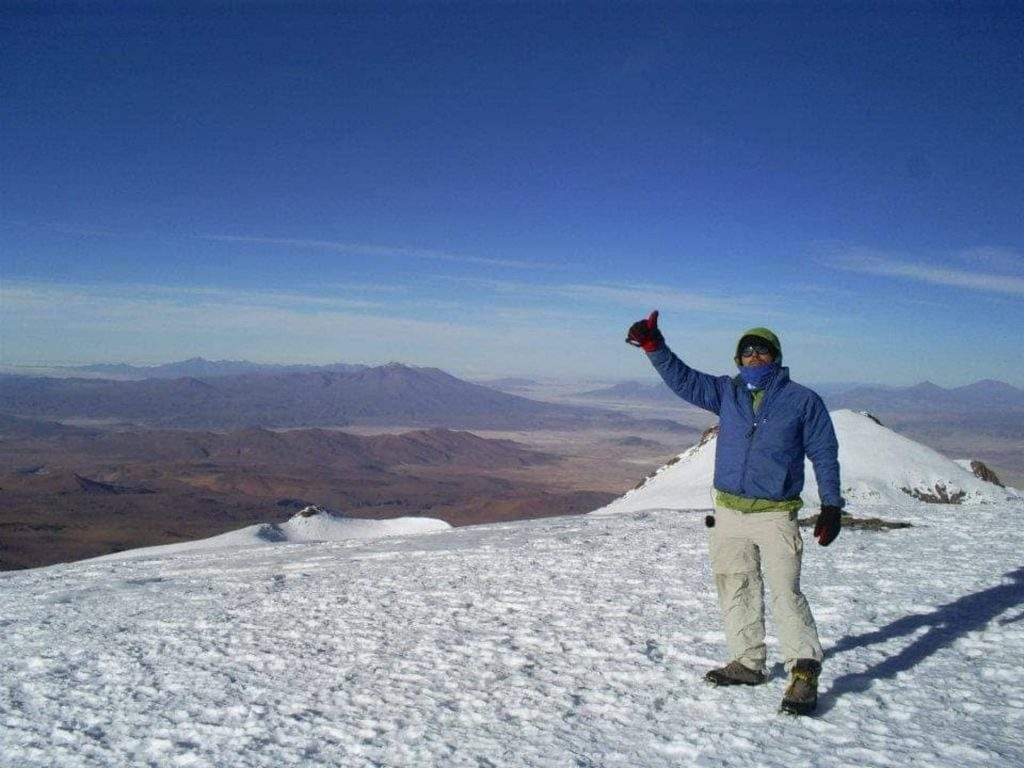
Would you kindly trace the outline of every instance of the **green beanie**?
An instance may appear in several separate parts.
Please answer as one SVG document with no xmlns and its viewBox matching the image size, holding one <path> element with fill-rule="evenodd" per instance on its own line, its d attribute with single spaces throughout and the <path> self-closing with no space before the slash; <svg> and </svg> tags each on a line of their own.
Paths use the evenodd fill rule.
<svg viewBox="0 0 1024 768">
<path fill-rule="evenodd" d="M 754 336 L 763 340 L 772 346 L 777 352 L 775 358 L 775 362 L 781 364 L 782 360 L 782 349 L 780 341 L 774 332 L 767 328 L 763 327 L 756 327 L 748 330 L 743 333 L 738 340 L 734 359 L 738 367 L 741 367 L 740 350 L 740 345 L 744 338 L 750 336 Z"/>
</svg>

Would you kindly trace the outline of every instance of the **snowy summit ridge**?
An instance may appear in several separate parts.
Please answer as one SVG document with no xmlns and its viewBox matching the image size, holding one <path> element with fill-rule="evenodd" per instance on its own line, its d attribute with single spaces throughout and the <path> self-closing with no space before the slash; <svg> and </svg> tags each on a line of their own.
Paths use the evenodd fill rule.
<svg viewBox="0 0 1024 768">
<path fill-rule="evenodd" d="M 1019 491 L 982 480 L 961 464 L 882 425 L 870 414 L 843 409 L 831 413 L 838 440 L 843 495 L 851 511 L 861 507 L 916 509 L 929 502 L 969 505 L 986 504 L 1021 504 L 1024 498 Z M 635 489 L 592 514 L 611 514 L 660 509 L 707 509 L 713 506 L 712 483 L 717 435 L 709 430 L 698 444 L 688 449 L 650 476 Z M 810 461 L 805 461 L 805 484 L 802 498 L 809 507 L 820 505 L 816 480 Z"/>
</svg>

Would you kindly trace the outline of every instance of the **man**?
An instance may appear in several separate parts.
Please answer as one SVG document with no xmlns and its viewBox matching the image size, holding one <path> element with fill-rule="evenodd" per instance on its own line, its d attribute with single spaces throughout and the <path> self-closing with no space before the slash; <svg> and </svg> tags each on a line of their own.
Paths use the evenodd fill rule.
<svg viewBox="0 0 1024 768">
<path fill-rule="evenodd" d="M 813 464 L 822 505 L 813 534 L 823 546 L 829 545 L 839 533 L 841 512 L 838 445 L 829 414 L 817 393 L 790 380 L 787 368 L 782 367 L 782 347 L 777 335 L 765 328 L 753 328 L 742 334 L 734 353 L 739 375 L 717 377 L 691 369 L 668 348 L 657 325 L 658 311 L 631 326 L 626 341 L 645 350 L 664 381 L 683 400 L 720 416 L 714 474 L 715 516 L 709 519 L 711 561 L 730 657 L 728 665 L 708 672 L 705 680 L 714 685 L 758 685 L 765 682 L 764 580 L 768 581 L 785 666 L 790 675 L 781 710 L 804 715 L 816 709 L 818 680 L 823 656 L 814 620 L 799 584 L 803 544 L 797 523 L 797 512 L 801 507 L 805 455 Z"/>
</svg>

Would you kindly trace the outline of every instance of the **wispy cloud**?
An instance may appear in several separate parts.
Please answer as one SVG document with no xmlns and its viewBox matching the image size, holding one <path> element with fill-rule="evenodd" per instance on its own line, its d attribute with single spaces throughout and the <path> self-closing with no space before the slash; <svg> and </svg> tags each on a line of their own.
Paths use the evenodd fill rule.
<svg viewBox="0 0 1024 768">
<path fill-rule="evenodd" d="M 864 249 L 853 249 L 828 260 L 832 266 L 848 271 L 911 280 L 926 283 L 1015 296 L 1024 296 L 1024 278 L 1012 275 L 998 274 L 984 271 L 928 265 L 909 261 L 886 254 Z"/>
<path fill-rule="evenodd" d="M 990 268 L 1018 274 L 1024 274 L 1024 254 L 1011 248 L 991 246 L 981 246 L 964 250 L 957 254 L 961 260 L 974 266 L 983 264 Z"/>
<path fill-rule="evenodd" d="M 467 305 L 413 294 L 380 304 L 347 301 L 298 292 L 267 292 L 207 287 L 5 281 L 0 286 L 0 363 L 7 365 L 116 361 L 154 363 L 194 356 L 285 362 L 383 362 L 393 360 L 465 371 L 504 373 L 536 370 L 595 369 L 621 358 L 617 335 L 585 313 L 552 313 L 543 305 L 534 310 L 514 302 Z M 573 354 L 566 356 L 563 339 L 549 332 L 552 320 L 575 323 Z"/>
<path fill-rule="evenodd" d="M 777 317 L 783 315 L 784 302 L 768 295 L 728 294 L 678 291 L 658 285 L 638 284 L 585 283 L 537 284 L 495 279 L 439 276 L 439 280 L 454 282 L 497 294 L 538 301 L 584 303 L 606 308 L 610 306 L 627 308 L 635 312 L 644 312 L 653 309 L 714 314 Z"/>
<path fill-rule="evenodd" d="M 200 355 L 211 358 L 285 362 L 383 362 L 394 360 L 474 373 L 644 375 L 650 371 L 622 342 L 626 323 L 654 307 L 671 311 L 666 329 L 685 327 L 690 332 L 676 336 L 690 363 L 710 372 L 730 363 L 722 353 L 734 344 L 737 330 L 767 315 L 773 307 L 757 304 L 762 299 L 666 291 L 658 287 L 576 283 L 557 286 L 536 286 L 508 281 L 461 282 L 434 295 L 429 289 L 394 295 L 390 291 L 361 297 L 355 286 L 341 285 L 330 297 L 322 287 L 267 291 L 212 287 L 4 280 L 0 285 L 0 364 L 112 362 L 155 363 Z M 792 360 L 813 359 L 812 352 L 826 348 L 850 329 L 802 321 L 799 306 L 786 311 L 783 333 Z M 448 300 L 448 296 L 466 296 L 465 300 Z"/>
<path fill-rule="evenodd" d="M 486 331 L 473 325 L 394 315 L 390 307 L 369 302 L 342 300 L 298 293 L 242 291 L 217 288 L 144 285 L 106 285 L 35 283 L 4 283 L 0 288 L 0 324 L 13 334 L 15 329 L 29 329 L 50 347 L 58 347 L 70 337 L 85 339 L 102 347 L 108 339 L 113 350 L 119 341 L 137 357 L 175 348 L 189 354 L 228 347 L 259 358 L 269 353 L 288 359 L 300 351 L 350 349 L 367 360 L 377 351 L 392 346 L 408 357 L 407 350 L 418 344 L 430 350 L 442 349 L 449 343 L 478 348 L 487 338 Z M 40 357 L 27 354 L 20 339 L 11 334 L 6 340 L 12 353 L 27 360 Z"/>
<path fill-rule="evenodd" d="M 597 302 L 633 307 L 732 314 L 747 314 L 754 312 L 765 315 L 776 315 L 781 313 L 762 297 L 676 291 L 661 286 L 643 285 L 624 286 L 605 284 L 572 284 L 557 287 L 557 291 L 567 296 L 583 298 Z"/>
<path fill-rule="evenodd" d="M 135 283 L 109 284 L 65 283 L 38 281 L 5 281 L 0 288 L 6 310 L 52 308 L 104 302 L 134 305 L 164 302 L 187 308 L 203 305 L 278 307 L 307 311 L 326 309 L 372 309 L 386 306 L 376 301 L 293 291 L 262 291 L 200 286 L 171 286 Z"/>
<path fill-rule="evenodd" d="M 274 238 L 246 236 L 218 235 L 205 235 L 202 239 L 218 242 L 259 244 L 332 251 L 350 254 L 380 257 L 389 256 L 512 268 L 541 269 L 558 269 L 556 265 L 516 260 L 479 257 L 438 250 L 397 246 L 342 242 L 310 239 Z"/>
<path fill-rule="evenodd" d="M 539 270 L 562 270 L 564 266 L 542 261 L 530 261 L 485 257 L 455 253 L 446 250 L 379 244 L 356 243 L 305 238 L 280 238 L 240 235 L 193 235 L 195 239 L 212 242 L 268 245 L 329 251 L 375 257 L 397 257 L 508 268 Z M 16 226 L 43 230 L 81 237 L 124 239 L 136 238 L 159 239 L 170 239 L 166 236 L 157 233 L 120 230 L 103 227 L 75 227 L 57 223 L 35 225 L 22 222 L 0 220 L 0 226 Z"/>
<path fill-rule="evenodd" d="M 0 227 L 14 227 L 20 229 L 47 232 L 86 238 L 110 238 L 114 239 L 143 238 L 157 237 L 157 233 L 148 233 L 137 231 L 120 230 L 104 226 L 76 226 L 56 221 L 50 222 L 29 222 L 25 221 L 0 219 Z"/>
</svg>

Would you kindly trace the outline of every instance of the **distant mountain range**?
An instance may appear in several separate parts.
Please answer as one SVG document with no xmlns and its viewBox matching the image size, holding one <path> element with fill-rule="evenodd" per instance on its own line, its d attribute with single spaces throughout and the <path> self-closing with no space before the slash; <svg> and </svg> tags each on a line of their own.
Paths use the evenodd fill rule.
<svg viewBox="0 0 1024 768">
<path fill-rule="evenodd" d="M 347 371 L 267 372 L 169 379 L 149 378 L 139 381 L 116 381 L 100 379 L 0 376 L 0 414 L 55 420 L 94 419 L 121 421 L 149 427 L 181 428 L 294 427 L 370 425 L 433 426 L 467 429 L 572 429 L 589 427 L 628 428 L 642 423 L 627 416 L 597 409 L 543 403 L 464 381 L 435 368 L 419 368 L 396 364 Z M 646 420 L 644 427 L 682 432 L 687 429 L 669 420 Z"/>
<path fill-rule="evenodd" d="M 584 399 L 599 400 L 631 401 L 648 403 L 653 402 L 663 403 L 672 402 L 682 404 L 682 400 L 663 383 L 659 381 L 655 383 L 644 383 L 633 381 L 626 381 L 608 387 L 580 392 L 576 397 Z"/>
<path fill-rule="evenodd" d="M 1000 381 L 985 379 L 961 387 L 945 388 L 927 381 L 907 387 L 861 386 L 849 390 L 834 392 L 824 397 L 830 407 L 885 411 L 894 410 L 957 412 L 1001 409 L 1024 410 L 1024 390 Z"/>
<path fill-rule="evenodd" d="M 299 365 L 263 364 L 246 361 L 221 360 L 213 361 L 198 356 L 183 361 L 151 366 L 135 366 L 123 363 L 108 363 L 83 366 L 58 366 L 54 370 L 63 374 L 122 380 L 136 380 L 193 377 L 217 377 L 256 373 L 334 372 L 351 372 L 364 369 L 369 366 L 340 363 L 324 365 Z"/>
</svg>

